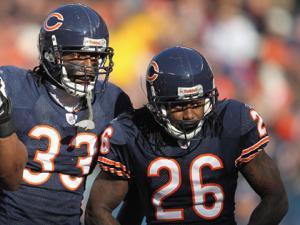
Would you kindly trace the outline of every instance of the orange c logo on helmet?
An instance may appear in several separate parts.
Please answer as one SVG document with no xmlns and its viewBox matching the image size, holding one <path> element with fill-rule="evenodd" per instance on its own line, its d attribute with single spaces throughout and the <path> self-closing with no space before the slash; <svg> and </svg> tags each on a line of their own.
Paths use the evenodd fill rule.
<svg viewBox="0 0 300 225">
<path fill-rule="evenodd" d="M 148 73 L 146 79 L 147 77 L 147 81 L 150 82 L 154 82 L 158 77 L 159 69 L 158 64 L 154 61 L 152 61 L 149 66 L 149 71 L 152 67 L 153 71 L 150 71 L 153 73 Z"/>
<path fill-rule="evenodd" d="M 57 12 L 53 13 L 49 14 L 49 15 L 46 19 L 44 23 L 44 29 L 47 31 L 54 31 L 58 29 L 62 26 L 64 19 L 63 15 Z M 57 20 L 58 21 L 54 24 L 50 26 L 49 24 L 48 26 L 48 21 L 52 18 L 56 18 Z"/>
</svg>

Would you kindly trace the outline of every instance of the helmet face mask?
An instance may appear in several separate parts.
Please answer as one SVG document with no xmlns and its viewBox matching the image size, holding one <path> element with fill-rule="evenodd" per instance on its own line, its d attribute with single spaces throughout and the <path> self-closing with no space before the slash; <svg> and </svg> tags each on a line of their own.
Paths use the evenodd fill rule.
<svg viewBox="0 0 300 225">
<path fill-rule="evenodd" d="M 155 119 L 159 124 L 165 128 L 166 132 L 177 139 L 186 140 L 190 140 L 194 138 L 200 131 L 205 120 L 210 116 L 216 101 L 217 93 L 216 89 L 211 92 L 210 96 L 196 98 L 188 97 L 184 100 L 179 99 L 170 101 L 160 101 L 158 97 L 155 101 L 149 101 L 148 107 L 153 114 Z M 185 107 L 190 104 L 193 105 L 194 111 L 196 107 L 198 110 L 202 110 L 202 116 L 196 119 L 191 120 L 175 119 L 172 113 L 174 106 L 179 104 Z M 194 102 L 201 101 L 201 104 L 196 103 Z"/>
<path fill-rule="evenodd" d="M 163 51 L 154 57 L 147 70 L 147 94 L 149 102 L 147 106 L 152 113 L 156 121 L 164 128 L 167 133 L 177 139 L 189 141 L 194 138 L 200 131 L 204 122 L 211 114 L 217 100 L 218 92 L 214 85 L 213 75 L 209 66 L 204 57 L 199 53 L 192 49 L 180 47 L 173 47 Z M 176 111 L 183 112 L 187 107 L 199 114 L 192 119 L 184 118 L 178 119 L 174 118 Z"/>
<path fill-rule="evenodd" d="M 113 49 L 108 46 L 108 31 L 104 20 L 93 10 L 86 6 L 79 4 L 70 4 L 58 8 L 48 15 L 40 32 L 39 39 L 39 47 L 41 64 L 46 73 L 46 79 L 50 80 L 55 85 L 65 90 L 70 94 L 76 96 L 81 97 L 94 90 L 97 78 L 103 81 L 100 92 L 103 92 L 110 73 L 113 67 Z M 79 59 L 71 60 L 67 60 L 69 55 L 76 55 Z M 83 62 L 88 60 L 92 61 L 89 65 Z"/>
</svg>

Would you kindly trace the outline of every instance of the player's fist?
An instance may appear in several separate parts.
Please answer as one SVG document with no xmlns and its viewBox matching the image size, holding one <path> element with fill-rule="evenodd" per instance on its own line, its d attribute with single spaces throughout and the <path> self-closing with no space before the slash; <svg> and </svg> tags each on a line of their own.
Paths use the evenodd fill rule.
<svg viewBox="0 0 300 225">
<path fill-rule="evenodd" d="M 6 93 L 5 86 L 5 84 L 1 77 L 0 78 L 0 138 L 6 137 L 10 135 L 15 132 L 15 127 L 11 119 L 11 105 Z"/>
</svg>

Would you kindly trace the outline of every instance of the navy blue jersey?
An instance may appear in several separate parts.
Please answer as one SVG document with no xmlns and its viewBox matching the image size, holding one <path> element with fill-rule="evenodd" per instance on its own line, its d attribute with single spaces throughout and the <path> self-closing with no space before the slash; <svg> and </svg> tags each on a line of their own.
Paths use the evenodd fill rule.
<svg viewBox="0 0 300 225">
<path fill-rule="evenodd" d="M 151 118 L 146 119 L 147 109 L 137 110 L 134 115 L 123 115 L 112 121 L 101 137 L 103 141 L 100 151 L 101 155 L 98 160 L 102 170 L 122 179 L 131 179 L 136 182 L 139 189 L 140 198 L 146 207 L 147 224 L 202 224 L 231 225 L 235 224 L 234 213 L 235 208 L 234 199 L 239 168 L 254 158 L 269 141 L 269 137 L 262 119 L 257 112 L 244 104 L 233 100 L 227 100 L 217 104 L 214 115 L 204 123 L 202 130 L 195 139 L 191 140 L 189 144 L 184 145 L 166 134 Z"/>
<path fill-rule="evenodd" d="M 29 159 L 23 174 L 23 182 L 19 190 L 15 192 L 3 191 L 1 195 L 0 208 L 0 224 L 7 225 L 51 225 L 75 225 L 80 223 L 81 207 L 86 177 L 95 165 L 99 146 L 99 134 L 103 132 L 106 125 L 118 114 L 132 108 L 128 96 L 117 87 L 111 84 L 107 85 L 105 92 L 100 99 L 100 94 L 96 93 L 92 104 L 95 126 L 94 130 L 85 130 L 74 125 L 77 122 L 88 117 L 88 109 L 84 108 L 79 112 L 69 113 L 53 101 L 47 91 L 46 87 L 38 82 L 38 78 L 32 72 L 12 67 L 0 67 L 0 76 L 4 82 L 7 94 L 12 104 L 12 117 L 15 123 L 17 136 L 27 147 Z"/>
</svg>

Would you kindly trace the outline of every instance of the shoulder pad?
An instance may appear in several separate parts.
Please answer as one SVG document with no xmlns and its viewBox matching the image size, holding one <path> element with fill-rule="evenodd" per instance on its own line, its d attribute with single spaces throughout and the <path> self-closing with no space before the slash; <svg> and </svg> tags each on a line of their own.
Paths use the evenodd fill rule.
<svg viewBox="0 0 300 225">
<path fill-rule="evenodd" d="M 107 135 L 110 139 L 110 143 L 118 145 L 124 145 L 127 143 L 128 137 L 129 137 L 133 138 L 134 132 L 134 125 L 131 119 L 131 116 L 127 113 L 121 113 L 117 118 L 113 119 L 103 133 L 103 135 Z"/>
<path fill-rule="evenodd" d="M 254 121 L 251 118 L 249 113 L 251 108 L 245 104 L 241 102 L 234 100 L 225 100 L 225 101 L 221 103 L 218 107 L 217 114 L 222 115 L 223 121 L 224 130 L 228 136 L 241 136 L 243 135 L 253 128 L 255 125 Z"/>
<path fill-rule="evenodd" d="M 96 92 L 99 97 L 100 99 L 101 97 L 102 106 L 106 112 L 108 110 L 111 117 L 110 119 L 114 118 L 120 114 L 124 112 L 129 112 L 133 111 L 133 107 L 130 99 L 128 95 L 121 89 L 117 86 L 111 83 L 107 83 L 106 89 L 105 90 L 102 97 L 100 92 Z M 97 82 L 96 84 L 96 88 L 98 91 L 102 84 L 101 82 Z"/>
<path fill-rule="evenodd" d="M 28 71 L 24 69 L 19 68 L 14 66 L 1 66 L 0 69 L 0 76 L 6 76 L 19 75 L 23 75 L 27 73 Z"/>
<path fill-rule="evenodd" d="M 252 108 L 248 105 L 247 104 L 243 104 L 241 107 L 241 135 L 243 135 L 247 133 L 252 129 L 257 126 L 257 125 L 253 118 L 251 117 L 250 112 L 253 108 Z"/>
</svg>

